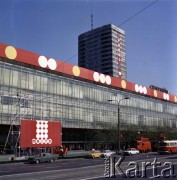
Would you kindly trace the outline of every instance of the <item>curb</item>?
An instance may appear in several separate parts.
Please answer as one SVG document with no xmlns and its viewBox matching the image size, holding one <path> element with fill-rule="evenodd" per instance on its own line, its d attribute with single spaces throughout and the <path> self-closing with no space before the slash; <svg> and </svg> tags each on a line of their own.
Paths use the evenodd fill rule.
<svg viewBox="0 0 177 180">
<path fill-rule="evenodd" d="M 25 157 L 23 158 L 19 157 L 21 158 L 17 157 L 15 158 L 14 156 L 10 156 L 10 158 L 0 158 L 0 164 L 13 163 L 23 162 L 27 162 L 29 160 Z M 79 158 L 83 158 L 88 154 L 68 154 L 63 157 L 59 157 L 58 159 L 66 159 Z"/>
</svg>

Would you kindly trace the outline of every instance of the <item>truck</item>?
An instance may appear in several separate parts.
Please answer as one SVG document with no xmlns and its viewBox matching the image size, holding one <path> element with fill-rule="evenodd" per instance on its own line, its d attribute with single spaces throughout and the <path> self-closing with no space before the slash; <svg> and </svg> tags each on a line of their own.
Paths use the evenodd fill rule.
<svg viewBox="0 0 177 180">
<path fill-rule="evenodd" d="M 149 139 L 149 138 L 140 137 L 140 139 L 137 139 L 136 142 L 136 149 L 140 151 L 141 152 L 148 152 L 152 150 L 151 143 Z"/>
</svg>

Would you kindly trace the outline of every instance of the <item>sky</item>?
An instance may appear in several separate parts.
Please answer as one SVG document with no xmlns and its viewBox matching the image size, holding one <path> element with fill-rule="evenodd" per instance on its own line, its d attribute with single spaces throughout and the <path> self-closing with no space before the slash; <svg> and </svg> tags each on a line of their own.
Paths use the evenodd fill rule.
<svg viewBox="0 0 177 180">
<path fill-rule="evenodd" d="M 4 43 L 10 45 L 32 52 L 52 58 L 57 60 L 66 61 L 71 64 L 78 65 L 78 36 L 83 33 L 91 30 L 91 8 L 93 13 L 93 29 L 106 24 L 113 24 L 124 30 L 126 34 L 126 51 L 127 73 L 127 80 L 144 86 L 154 85 L 161 88 L 165 88 L 171 92 L 177 94 L 177 15 L 177 0 L 0 0 L 0 43 Z"/>
</svg>

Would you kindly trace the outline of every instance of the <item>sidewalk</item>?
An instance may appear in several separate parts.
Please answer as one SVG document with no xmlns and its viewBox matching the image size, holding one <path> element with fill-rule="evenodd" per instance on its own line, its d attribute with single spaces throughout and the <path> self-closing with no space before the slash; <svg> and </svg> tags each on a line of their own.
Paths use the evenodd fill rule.
<svg viewBox="0 0 177 180">
<path fill-rule="evenodd" d="M 70 150 L 70 152 L 69 150 L 65 156 L 64 154 L 64 158 L 68 158 L 81 157 L 85 157 L 89 152 L 90 151 L 80 150 Z"/>
<path fill-rule="evenodd" d="M 27 161 L 27 160 L 29 156 L 15 157 L 15 155 L 11 155 L 13 154 L 9 155 L 0 155 L 0 163 L 6 163 L 19 162 L 23 162 Z M 70 150 L 72 151 L 68 151 L 66 155 L 65 154 L 63 158 L 65 159 L 66 158 L 81 158 L 86 156 L 89 152 L 90 151 L 80 150 Z"/>
<path fill-rule="evenodd" d="M 16 155 L 0 155 L 0 163 L 5 162 L 9 162 L 14 160 L 15 156 Z"/>
</svg>

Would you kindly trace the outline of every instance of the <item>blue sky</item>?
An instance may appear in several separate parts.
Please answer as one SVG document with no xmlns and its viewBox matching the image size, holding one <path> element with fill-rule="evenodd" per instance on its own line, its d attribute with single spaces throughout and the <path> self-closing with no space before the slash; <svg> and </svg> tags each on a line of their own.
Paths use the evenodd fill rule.
<svg viewBox="0 0 177 180">
<path fill-rule="evenodd" d="M 177 36 L 177 0 L 0 0 L 0 42 L 11 45 L 33 52 L 64 61 L 71 59 L 67 62 L 76 65 L 78 64 L 78 35 L 91 29 L 91 22 L 90 18 L 91 14 L 91 6 L 92 4 L 94 20 L 93 19 L 94 28 L 110 23 L 115 25 L 124 30 L 126 34 L 126 40 L 127 80 L 141 85 L 148 86 L 152 84 L 159 87 L 164 87 L 173 93 L 177 94 Z M 143 9 L 153 2 L 156 2 L 148 8 Z M 133 18 L 128 20 L 133 15 L 138 14 Z M 141 13 L 137 14 L 137 13 L 143 10 Z M 122 23 L 127 20 L 126 23 Z"/>
</svg>

